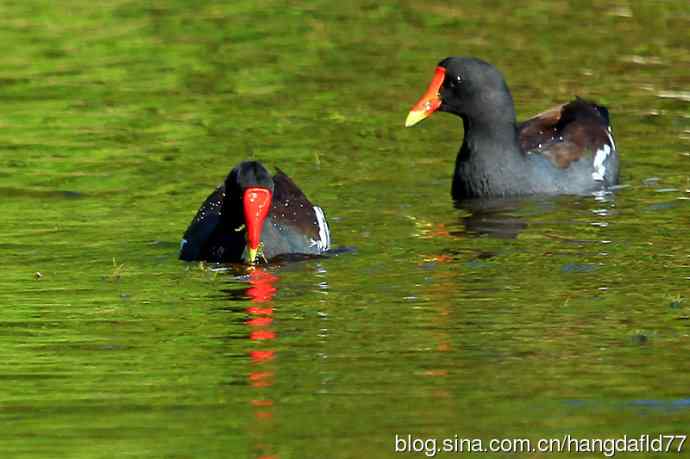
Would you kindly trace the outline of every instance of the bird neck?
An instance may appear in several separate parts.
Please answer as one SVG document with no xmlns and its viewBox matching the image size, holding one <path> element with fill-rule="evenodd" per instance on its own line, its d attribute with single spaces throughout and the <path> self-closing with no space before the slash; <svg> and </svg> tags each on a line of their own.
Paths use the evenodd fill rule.
<svg viewBox="0 0 690 459">
<path fill-rule="evenodd" d="M 501 119 L 488 119 L 463 117 L 464 136 L 463 141 L 463 149 L 468 155 L 475 156 L 479 154 L 485 157 L 492 157 L 519 156 L 519 145 L 518 132 L 514 115 L 512 116 L 506 116 Z"/>
<path fill-rule="evenodd" d="M 462 145 L 457 157 L 452 190 L 453 199 L 458 199 L 489 194 L 500 195 L 509 193 L 513 177 L 521 175 L 526 167 L 526 159 L 521 152 L 519 145 L 518 132 L 513 111 L 492 119 L 472 118 L 463 117 L 464 136 Z"/>
</svg>

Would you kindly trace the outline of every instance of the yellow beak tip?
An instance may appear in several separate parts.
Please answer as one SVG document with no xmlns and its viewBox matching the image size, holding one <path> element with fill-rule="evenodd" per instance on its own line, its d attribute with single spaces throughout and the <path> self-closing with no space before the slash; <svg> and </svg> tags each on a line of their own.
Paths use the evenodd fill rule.
<svg viewBox="0 0 690 459">
<path fill-rule="evenodd" d="M 410 111 L 405 121 L 405 127 L 411 127 L 418 123 L 427 117 L 426 113 L 422 111 Z"/>
<path fill-rule="evenodd" d="M 251 265 L 255 264 L 258 252 L 258 249 L 254 249 L 248 248 L 248 250 L 247 263 Z"/>
</svg>

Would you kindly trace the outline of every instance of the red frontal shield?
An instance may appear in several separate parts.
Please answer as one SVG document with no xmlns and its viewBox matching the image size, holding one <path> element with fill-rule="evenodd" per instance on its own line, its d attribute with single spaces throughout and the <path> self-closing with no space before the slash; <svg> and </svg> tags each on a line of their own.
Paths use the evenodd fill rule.
<svg viewBox="0 0 690 459">
<path fill-rule="evenodd" d="M 271 208 L 272 196 L 271 191 L 265 188 L 252 187 L 246 189 L 243 196 L 243 201 L 248 247 L 252 250 L 257 250 L 261 240 L 261 234 L 264 222 Z"/>
</svg>

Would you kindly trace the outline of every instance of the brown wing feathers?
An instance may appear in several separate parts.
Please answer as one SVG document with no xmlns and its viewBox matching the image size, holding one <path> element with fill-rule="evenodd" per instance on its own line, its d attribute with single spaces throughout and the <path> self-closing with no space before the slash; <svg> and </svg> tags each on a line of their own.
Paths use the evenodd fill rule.
<svg viewBox="0 0 690 459">
<path fill-rule="evenodd" d="M 557 166 L 561 168 L 567 168 L 570 163 L 579 159 L 588 152 L 595 152 L 609 142 L 608 112 L 605 108 L 579 98 L 569 103 L 558 106 L 544 112 L 524 122 L 518 127 L 519 133 L 520 146 L 525 153 L 534 153 L 541 154 L 547 157 Z"/>
<path fill-rule="evenodd" d="M 287 225 L 298 229 L 309 237 L 317 240 L 319 236 L 319 229 L 313 204 L 307 198 L 304 194 L 290 178 L 281 170 L 278 169 L 273 178 L 275 186 L 271 214 L 271 218 L 278 223 L 283 225 Z"/>
</svg>

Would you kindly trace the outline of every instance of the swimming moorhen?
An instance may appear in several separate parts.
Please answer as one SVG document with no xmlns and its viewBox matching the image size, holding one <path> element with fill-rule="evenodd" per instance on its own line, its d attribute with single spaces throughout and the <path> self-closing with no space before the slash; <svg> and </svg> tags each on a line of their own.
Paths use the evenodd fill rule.
<svg viewBox="0 0 690 459">
<path fill-rule="evenodd" d="M 216 262 L 244 262 L 251 264 L 262 260 L 266 261 L 281 255 L 319 255 L 330 249 L 330 232 L 324 213 L 319 207 L 313 205 L 291 179 L 280 170 L 273 177 L 259 161 L 244 161 L 231 170 L 224 183 L 208 196 L 185 232 L 181 244 L 179 258 L 186 261 L 201 260 Z"/>
<path fill-rule="evenodd" d="M 604 107 L 579 98 L 546 111 L 522 123 L 517 123 L 511 94 L 502 75 L 494 66 L 477 58 L 451 57 L 441 61 L 426 92 L 408 114 L 405 127 L 413 126 L 436 111 L 450 112 L 462 118 L 464 129 L 464 139 L 457 157 L 451 193 L 455 200 L 473 197 L 495 197 L 532 194 L 579 194 L 603 189 L 618 183 L 619 161 L 609 122 L 608 110 Z"/>
</svg>

